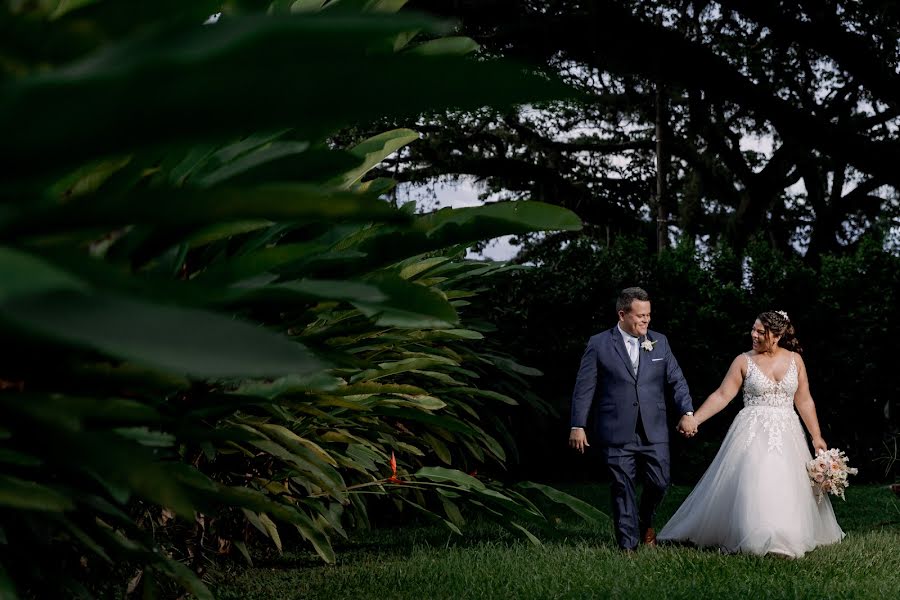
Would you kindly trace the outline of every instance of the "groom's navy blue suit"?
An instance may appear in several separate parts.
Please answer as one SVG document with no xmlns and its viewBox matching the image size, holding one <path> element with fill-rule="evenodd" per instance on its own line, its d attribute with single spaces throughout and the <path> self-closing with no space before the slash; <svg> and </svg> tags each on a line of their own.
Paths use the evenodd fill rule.
<svg viewBox="0 0 900 600">
<path fill-rule="evenodd" d="M 618 544 L 623 548 L 634 548 L 639 542 L 639 533 L 652 525 L 653 515 L 670 482 L 669 434 L 666 415 L 666 398 L 672 398 L 677 417 L 694 410 L 687 383 L 664 335 L 651 331 L 638 339 L 638 345 L 649 339 L 654 349 L 638 348 L 639 365 L 636 375 L 620 330 L 617 324 L 611 329 L 591 337 L 581 361 L 573 396 L 571 422 L 572 427 L 586 427 L 590 410 L 594 410 L 594 430 L 587 433 L 588 442 L 600 443 L 612 480 L 613 513 Z M 639 508 L 636 501 L 635 488 L 639 467 L 643 470 L 644 489 Z"/>
</svg>

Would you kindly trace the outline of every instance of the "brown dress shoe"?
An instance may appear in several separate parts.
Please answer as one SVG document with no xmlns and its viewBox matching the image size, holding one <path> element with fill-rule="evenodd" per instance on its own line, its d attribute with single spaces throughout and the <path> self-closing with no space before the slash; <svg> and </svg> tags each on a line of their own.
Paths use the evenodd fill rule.
<svg viewBox="0 0 900 600">
<path fill-rule="evenodd" d="M 652 547 L 656 547 L 657 545 L 656 537 L 655 532 L 653 528 L 648 528 L 643 531 L 642 540 L 643 544 Z"/>
</svg>

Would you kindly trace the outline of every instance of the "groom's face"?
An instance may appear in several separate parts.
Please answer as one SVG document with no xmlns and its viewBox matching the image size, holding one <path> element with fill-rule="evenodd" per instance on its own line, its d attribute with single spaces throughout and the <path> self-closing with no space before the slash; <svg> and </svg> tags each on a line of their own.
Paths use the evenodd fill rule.
<svg viewBox="0 0 900 600">
<path fill-rule="evenodd" d="M 619 311 L 620 326 L 623 330 L 635 336 L 646 336 L 650 320 L 651 306 L 650 301 L 633 300 L 629 311 Z"/>
</svg>

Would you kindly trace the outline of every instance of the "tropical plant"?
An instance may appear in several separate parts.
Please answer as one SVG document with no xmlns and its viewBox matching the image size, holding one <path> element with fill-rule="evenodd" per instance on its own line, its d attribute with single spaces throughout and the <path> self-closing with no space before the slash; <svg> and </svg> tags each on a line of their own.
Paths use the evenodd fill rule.
<svg viewBox="0 0 900 600">
<path fill-rule="evenodd" d="M 246 523 L 280 546 L 287 523 L 326 560 L 334 560 L 330 537 L 367 520 L 364 493 L 393 491 L 397 501 L 416 507 L 439 506 L 452 529 L 463 523 L 459 499 L 532 536 L 523 525 L 543 517 L 523 492 L 536 491 L 593 519 L 599 514 L 583 503 L 534 483 L 513 491 L 458 470 L 506 457 L 491 406 L 518 400 L 481 382 L 527 370 L 509 358 L 473 348 L 483 333 L 460 318 L 480 279 L 500 267 L 459 260 L 461 247 L 494 235 L 580 227 L 572 212 L 539 203 L 509 203 L 416 215 L 411 207 L 395 208 L 380 197 L 394 182 L 363 177 L 383 158 L 419 137 L 413 130 L 389 130 L 345 150 L 328 143 L 332 133 L 351 124 L 441 108 L 546 100 L 569 92 L 512 64 L 466 59 L 470 41 L 444 37 L 449 26 L 421 16 L 393 15 L 403 1 L 193 2 L 49 1 L 5 3 L 1 12 L 0 154 L 8 170 L 0 185 L 0 338 L 10 351 L 0 367 L 3 424 L 0 436 L 0 594 L 88 594 L 84 579 L 105 569 L 130 576 L 130 588 L 151 597 L 169 577 L 200 598 L 211 594 L 199 576 L 208 554 L 236 548 L 248 558 Z M 66 565 L 59 577 L 46 578 L 49 565 Z M 202 24 L 220 7 L 223 14 L 216 24 Z M 433 39 L 417 44 L 417 32 Z"/>
</svg>

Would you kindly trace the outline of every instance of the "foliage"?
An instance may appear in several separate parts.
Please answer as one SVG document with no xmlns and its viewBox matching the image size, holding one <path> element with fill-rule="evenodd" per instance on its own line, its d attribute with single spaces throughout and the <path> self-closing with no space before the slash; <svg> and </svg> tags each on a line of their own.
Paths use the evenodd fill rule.
<svg viewBox="0 0 900 600">
<path fill-rule="evenodd" d="M 540 109 L 486 110 L 440 114 L 418 126 L 427 138 L 398 159 L 400 177 L 416 182 L 457 175 L 482 182 L 485 195 L 536 199 L 571 208 L 591 227 L 608 236 L 641 234 L 657 228 L 656 217 L 667 222 L 670 235 L 725 243 L 742 255 L 748 242 L 763 229 L 781 253 L 804 247 L 808 263 L 816 265 L 821 255 L 851 250 L 864 235 L 888 224 L 896 228 L 900 214 L 896 162 L 900 156 L 897 71 L 900 16 L 894 5 L 877 0 L 790 0 L 775 4 L 741 0 L 686 2 L 679 0 L 520 0 L 430 1 L 411 4 L 461 19 L 464 31 L 482 44 L 482 55 L 523 58 L 581 89 L 587 101 L 557 103 Z M 557 246 L 571 236 L 553 236 Z"/>
<path fill-rule="evenodd" d="M 897 256 L 883 250 L 881 240 L 873 237 L 863 241 L 852 255 L 824 255 L 820 269 L 810 268 L 795 256 L 778 253 L 766 240 L 757 239 L 749 245 L 745 261 L 724 245 L 703 252 L 685 243 L 660 257 L 651 252 L 642 239 L 617 238 L 609 246 L 585 236 L 558 250 L 535 255 L 536 266 L 508 273 L 505 283 L 494 285 L 488 300 L 497 329 L 496 341 L 516 348 L 521 359 L 545 373 L 534 391 L 557 409 L 558 420 L 521 420 L 515 434 L 531 443 L 522 445 L 523 477 L 552 471 L 562 477 L 583 471 L 584 465 L 564 452 L 559 440 L 564 438 L 575 374 L 588 336 L 613 326 L 615 297 L 622 288 L 638 284 L 649 291 L 653 302 L 653 328 L 665 332 L 684 371 L 697 407 L 719 384 L 732 358 L 748 349 L 746 335 L 757 313 L 771 309 L 787 310 L 796 327 L 810 375 L 810 385 L 826 440 L 849 454 L 867 481 L 885 478 L 885 464 L 878 461 L 898 430 L 897 410 L 900 382 L 885 375 L 896 338 L 900 338 L 900 321 L 891 309 L 898 301 L 900 263 Z M 739 396 L 723 414 L 704 425 L 702 435 L 687 442 L 675 436 L 673 452 L 684 458 L 673 463 L 674 477 L 690 481 L 702 474 L 741 401 Z"/>
<path fill-rule="evenodd" d="M 127 576 L 130 591 L 149 597 L 165 592 L 170 578 L 200 599 L 212 596 L 201 577 L 212 557 L 235 550 L 250 558 L 247 544 L 256 530 L 280 549 L 291 534 L 304 540 L 326 561 L 335 560 L 331 538 L 368 521 L 364 494 L 391 495 L 400 506 L 440 511 L 453 531 L 464 522 L 457 504 L 469 502 L 534 540 L 525 526 L 545 519 L 525 494 L 465 473 L 481 464 L 503 465 L 509 442 L 493 407 L 519 401 L 491 382 L 521 382 L 520 367 L 508 355 L 479 351 L 480 325 L 466 321 L 465 306 L 481 280 L 503 269 L 459 259 L 466 244 L 495 235 L 581 227 L 577 216 L 557 207 L 528 202 L 418 215 L 381 199 L 394 182 L 365 178 L 374 165 L 419 136 L 409 129 L 386 130 L 344 150 L 328 142 L 336 130 L 380 116 L 396 117 L 434 108 L 473 107 L 540 100 L 568 93 L 561 85 L 509 63 L 467 60 L 467 41 L 417 42 L 417 31 L 434 38 L 448 32 L 446 24 L 415 15 L 392 15 L 404 2 L 226 2 L 218 24 L 201 25 L 220 3 L 90 1 L 7 3 L 2 9 L 1 154 L 7 170 L 0 188 L 0 338 L 10 351 L 0 367 L 0 460 L 6 465 L 0 483 L 0 595 L 86 595 L 85 580 Z M 549 493 L 587 518 L 599 518 L 568 496 Z"/>
</svg>

